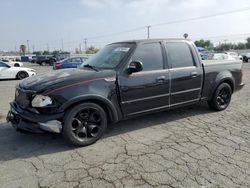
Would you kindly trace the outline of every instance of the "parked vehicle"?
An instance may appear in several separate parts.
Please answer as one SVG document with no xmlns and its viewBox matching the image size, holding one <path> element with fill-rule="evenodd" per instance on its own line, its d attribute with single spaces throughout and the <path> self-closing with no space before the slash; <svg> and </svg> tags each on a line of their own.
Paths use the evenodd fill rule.
<svg viewBox="0 0 250 188">
<path fill-rule="evenodd" d="M 96 55 L 89 59 L 78 69 L 73 69 L 59 70 L 52 73 L 40 75 L 21 81 L 17 86 L 15 99 L 11 104 L 11 109 L 7 117 L 7 121 L 10 121 L 15 128 L 34 132 L 41 131 L 61 132 L 66 140 L 75 145 L 80 146 L 85 146 L 96 142 L 103 134 L 108 124 L 113 123 L 129 118 L 144 114 L 177 108 L 198 103 L 205 100 L 212 109 L 218 111 L 225 110 L 230 103 L 232 93 L 238 91 L 243 87 L 242 78 L 242 61 L 211 61 L 208 63 L 201 61 L 200 56 L 193 42 L 182 39 L 178 40 L 174 39 L 152 40 L 144 40 L 121 42 L 111 44 L 99 51 Z"/>
<path fill-rule="evenodd" d="M 28 77 L 36 75 L 36 73 L 34 69 L 27 68 L 23 67 L 13 67 L 9 65 L 5 62 L 0 61 L 0 79 L 20 79 L 20 80 Z"/>
<path fill-rule="evenodd" d="M 36 60 L 35 60 L 37 64 L 38 64 L 43 66 L 48 65 L 52 66 L 56 61 L 56 58 L 50 55 L 46 55 L 42 56 L 37 56 Z"/>
<path fill-rule="evenodd" d="M 234 60 L 239 60 L 240 59 L 240 55 L 239 57 L 238 53 L 234 52 L 225 52 L 225 54 L 227 54 L 229 58 L 229 59 Z"/>
<path fill-rule="evenodd" d="M 22 67 L 23 65 L 23 63 L 17 61 L 13 61 L 5 59 L 1 60 L 0 61 L 1 61 L 6 63 L 11 66 L 18 67 Z"/>
<path fill-rule="evenodd" d="M 212 58 L 214 60 L 238 60 L 241 58 L 237 56 L 237 57 L 229 55 L 231 54 L 223 53 L 215 53 Z"/>
<path fill-rule="evenodd" d="M 242 55 L 241 53 L 242 59 L 242 61 L 247 63 L 248 62 L 250 61 L 250 53 L 243 53 Z"/>
<path fill-rule="evenodd" d="M 53 69 L 57 69 L 72 68 L 77 68 L 79 66 L 88 59 L 87 57 L 79 56 L 80 57 L 75 57 L 67 58 L 58 62 L 54 63 Z"/>
</svg>

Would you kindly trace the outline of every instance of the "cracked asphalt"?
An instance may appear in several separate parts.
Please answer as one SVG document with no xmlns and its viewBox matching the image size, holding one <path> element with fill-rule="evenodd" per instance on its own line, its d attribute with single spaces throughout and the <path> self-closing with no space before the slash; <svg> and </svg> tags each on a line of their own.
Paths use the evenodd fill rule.
<svg viewBox="0 0 250 188">
<path fill-rule="evenodd" d="M 244 65 L 244 79 L 245 85 L 244 89 L 233 95 L 231 104 L 227 110 L 222 112 L 213 112 L 204 104 L 141 117 L 125 121 L 109 126 L 103 138 L 93 145 L 81 148 L 77 148 L 67 145 L 59 134 L 23 134 L 15 132 L 11 126 L 5 122 L 4 117 L 7 113 L 9 101 L 13 100 L 14 92 L 14 87 L 17 81 L 0 81 L 0 88 L 0 187 L 6 188 L 65 187 L 161 187 L 250 187 L 250 63 Z M 42 73 L 52 68 L 50 67 L 38 67 L 34 67 Z"/>
</svg>

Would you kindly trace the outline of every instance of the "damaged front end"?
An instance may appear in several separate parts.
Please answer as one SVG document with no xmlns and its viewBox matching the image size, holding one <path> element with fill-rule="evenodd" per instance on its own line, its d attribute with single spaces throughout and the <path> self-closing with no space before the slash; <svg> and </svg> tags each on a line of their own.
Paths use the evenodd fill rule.
<svg viewBox="0 0 250 188">
<path fill-rule="evenodd" d="M 53 98 L 53 102 L 49 96 L 41 96 L 32 91 L 27 91 L 17 88 L 15 95 L 15 100 L 10 103 L 10 110 L 6 118 L 7 122 L 10 122 L 16 130 L 20 130 L 37 133 L 47 132 L 60 133 L 62 130 L 62 125 L 61 120 L 63 116 L 64 112 L 58 112 L 56 111 L 58 103 Z"/>
</svg>

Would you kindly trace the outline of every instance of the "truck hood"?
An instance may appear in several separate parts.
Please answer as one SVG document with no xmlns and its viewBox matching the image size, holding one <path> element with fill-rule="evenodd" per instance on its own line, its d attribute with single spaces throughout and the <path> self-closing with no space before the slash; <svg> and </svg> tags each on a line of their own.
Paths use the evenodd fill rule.
<svg viewBox="0 0 250 188">
<path fill-rule="evenodd" d="M 116 73 L 114 70 L 102 70 L 98 71 L 98 72 L 87 68 L 83 68 L 81 69 L 68 69 L 56 70 L 52 72 L 39 75 L 27 78 L 19 82 L 19 88 L 26 90 L 29 90 L 37 92 L 43 92 L 49 89 L 53 89 L 75 83 L 84 81 L 102 79 L 108 78 L 115 77 Z"/>
</svg>

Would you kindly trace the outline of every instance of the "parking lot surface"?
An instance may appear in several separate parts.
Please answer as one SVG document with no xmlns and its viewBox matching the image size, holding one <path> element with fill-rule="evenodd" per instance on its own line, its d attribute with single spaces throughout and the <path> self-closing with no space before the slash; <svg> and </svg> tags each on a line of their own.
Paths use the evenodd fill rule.
<svg viewBox="0 0 250 188">
<path fill-rule="evenodd" d="M 0 81 L 0 183 L 0 187 L 21 187 L 25 188 L 30 187 L 129 187 L 250 187 L 250 63 L 244 65 L 244 79 L 245 85 L 244 89 L 233 95 L 231 104 L 227 110 L 222 112 L 213 112 L 204 104 L 141 117 L 125 121 L 109 126 L 103 138 L 93 145 L 81 148 L 77 148 L 70 146 L 62 139 L 61 135 L 51 134 L 25 134 L 17 133 L 4 119 L 9 108 L 8 103 L 14 98 L 14 88 L 17 81 Z M 50 66 L 43 67 L 28 64 L 28 66 L 36 69 L 39 73 L 52 71 Z"/>
</svg>

